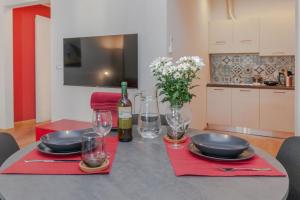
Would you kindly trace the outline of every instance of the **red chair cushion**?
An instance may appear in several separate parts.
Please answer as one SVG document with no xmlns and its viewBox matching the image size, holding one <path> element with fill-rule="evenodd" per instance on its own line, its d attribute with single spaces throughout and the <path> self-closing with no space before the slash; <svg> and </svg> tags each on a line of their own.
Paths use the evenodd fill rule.
<svg viewBox="0 0 300 200">
<path fill-rule="evenodd" d="M 116 128 L 117 126 L 118 114 L 117 105 L 121 97 L 121 94 L 117 93 L 101 92 L 94 92 L 91 96 L 91 98 L 90 105 L 93 110 L 110 110 L 112 113 L 113 127 Z"/>
</svg>

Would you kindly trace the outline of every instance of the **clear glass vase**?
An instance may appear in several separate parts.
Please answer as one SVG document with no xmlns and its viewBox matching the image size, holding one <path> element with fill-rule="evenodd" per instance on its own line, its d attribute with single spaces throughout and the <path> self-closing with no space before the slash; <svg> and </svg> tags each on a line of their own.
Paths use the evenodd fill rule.
<svg viewBox="0 0 300 200">
<path fill-rule="evenodd" d="M 167 133 L 168 137 L 174 141 L 176 141 L 175 142 L 172 146 L 172 148 L 176 149 L 181 148 L 181 144 L 175 143 L 179 140 L 185 135 L 190 123 L 191 123 L 192 117 L 191 111 L 187 105 L 183 106 L 179 106 L 175 105 L 177 106 L 171 106 L 167 109 L 166 114 L 166 119 L 169 126 Z"/>
</svg>

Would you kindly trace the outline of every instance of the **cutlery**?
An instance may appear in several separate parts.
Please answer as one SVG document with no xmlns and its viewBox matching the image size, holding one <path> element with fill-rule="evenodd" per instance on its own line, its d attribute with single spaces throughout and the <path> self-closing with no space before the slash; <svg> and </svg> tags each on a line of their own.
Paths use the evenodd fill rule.
<svg viewBox="0 0 300 200">
<path fill-rule="evenodd" d="M 238 171 L 270 171 L 273 169 L 269 168 L 245 168 L 247 167 L 243 168 L 238 168 L 222 167 L 218 167 L 220 168 L 216 168 L 218 169 L 225 172 Z"/>
<path fill-rule="evenodd" d="M 59 162 L 57 163 L 66 162 L 79 162 L 82 160 L 24 160 L 25 163 L 34 163 L 41 162 L 48 163 L 52 163 Z"/>
</svg>

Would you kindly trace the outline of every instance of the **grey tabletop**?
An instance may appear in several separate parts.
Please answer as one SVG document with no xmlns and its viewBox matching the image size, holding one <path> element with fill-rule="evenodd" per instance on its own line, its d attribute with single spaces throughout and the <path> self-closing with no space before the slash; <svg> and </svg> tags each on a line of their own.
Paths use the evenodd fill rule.
<svg viewBox="0 0 300 200">
<path fill-rule="evenodd" d="M 175 176 L 161 138 L 140 142 L 140 137 L 135 133 L 133 142 L 127 143 L 119 143 L 117 153 L 114 161 L 112 170 L 109 175 L 4 175 L 0 175 L 0 191 L 7 200 L 18 200 L 22 199 L 39 200 L 61 200 L 84 200 L 96 199 L 107 200 L 114 200 L 118 199 L 127 200 L 180 200 L 236 200 L 275 200 L 285 199 L 288 191 L 288 177 L 213 177 L 191 176 L 177 177 Z M 20 150 L 6 161 L 0 170 L 5 168 L 35 147 L 36 143 Z M 263 151 L 256 149 L 257 153 L 279 169 L 285 171 L 278 161 Z M 192 129 L 189 133 L 192 135 L 200 132 Z"/>
</svg>

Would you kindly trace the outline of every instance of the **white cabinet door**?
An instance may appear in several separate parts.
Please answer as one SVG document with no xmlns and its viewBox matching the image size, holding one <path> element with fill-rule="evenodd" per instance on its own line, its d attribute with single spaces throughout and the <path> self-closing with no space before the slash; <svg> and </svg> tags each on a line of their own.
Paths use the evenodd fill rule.
<svg viewBox="0 0 300 200">
<path fill-rule="evenodd" d="M 238 20 L 234 21 L 233 29 L 234 51 L 237 53 L 255 53 L 259 52 L 259 20 L 257 19 L 247 19 L 243 20 Z"/>
<path fill-rule="evenodd" d="M 259 128 L 259 89 L 237 88 L 233 88 L 232 91 L 232 125 L 236 127 L 258 128 Z"/>
<path fill-rule="evenodd" d="M 217 20 L 215 21 L 210 21 L 209 26 L 209 52 L 212 53 L 228 53 L 233 51 L 232 47 L 233 45 L 233 24 L 231 20 Z"/>
<path fill-rule="evenodd" d="M 294 132 L 294 91 L 286 90 L 275 90 L 268 89 L 264 90 L 260 90 L 260 129 L 279 131 Z"/>
<path fill-rule="evenodd" d="M 295 21 L 294 17 L 286 16 L 282 16 L 278 17 L 266 17 L 261 19 L 260 28 L 260 56 L 268 56 L 289 55 L 295 55 L 296 34 L 295 33 Z"/>
<path fill-rule="evenodd" d="M 231 125 L 231 88 L 212 87 L 208 87 L 207 90 L 207 119 L 209 124 L 226 125 Z"/>
</svg>

